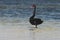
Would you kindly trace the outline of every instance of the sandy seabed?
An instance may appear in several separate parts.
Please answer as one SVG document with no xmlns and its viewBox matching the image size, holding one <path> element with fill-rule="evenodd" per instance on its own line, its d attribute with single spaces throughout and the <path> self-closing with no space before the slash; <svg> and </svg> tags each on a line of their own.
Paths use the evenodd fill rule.
<svg viewBox="0 0 60 40">
<path fill-rule="evenodd" d="M 25 25 L 21 24 L 22 25 L 18 24 L 14 24 L 6 23 L 8 24 L 4 23 L 0 23 L 0 40 L 60 40 L 60 26 L 59 28 L 60 24 L 60 21 L 59 23 L 51 22 L 52 23 L 48 22 L 50 23 L 46 22 L 42 25 L 39 25 L 43 27 L 38 28 L 40 27 L 36 28 L 28 28 L 30 27 L 27 27 L 31 25 L 23 24 Z M 58 27 L 57 28 L 57 26 L 58 26 Z"/>
<path fill-rule="evenodd" d="M 58 28 L 59 29 L 54 28 L 50 29 L 52 28 L 39 29 L 32 29 L 34 30 L 26 29 L 15 29 L 11 28 L 13 29 L 0 29 L 0 40 L 60 40 L 60 29 Z"/>
</svg>

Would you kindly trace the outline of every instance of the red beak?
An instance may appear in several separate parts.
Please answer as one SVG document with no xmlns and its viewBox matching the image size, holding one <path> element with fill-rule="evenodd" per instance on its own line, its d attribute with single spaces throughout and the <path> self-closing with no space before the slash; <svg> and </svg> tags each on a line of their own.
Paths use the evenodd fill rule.
<svg viewBox="0 0 60 40">
<path fill-rule="evenodd" d="M 36 7 L 35 3 L 34 5 L 33 3 L 32 7 Z"/>
</svg>

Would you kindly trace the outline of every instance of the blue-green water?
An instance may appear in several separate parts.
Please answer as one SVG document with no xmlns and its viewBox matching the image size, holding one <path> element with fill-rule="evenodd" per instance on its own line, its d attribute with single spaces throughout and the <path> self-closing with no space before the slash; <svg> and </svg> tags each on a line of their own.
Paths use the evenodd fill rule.
<svg viewBox="0 0 60 40">
<path fill-rule="evenodd" d="M 32 6 L 32 4 L 36 4 L 37 6 L 44 6 L 45 5 L 46 6 L 48 4 L 50 6 L 50 5 L 55 7 L 48 7 L 48 6 L 47 7 L 43 7 L 41 8 L 41 7 L 37 7 L 36 17 L 41 18 L 42 20 L 50 20 L 50 19 L 53 19 L 53 20 L 60 20 L 60 8 L 56 7 L 55 6 L 59 6 L 58 4 L 60 4 L 60 1 L 58 0 L 55 1 L 54 0 L 50 0 L 48 1 L 48 0 L 0 0 L 0 6 L 5 5 L 9 6 L 10 5 L 10 7 L 4 9 L 0 9 L 0 16 L 2 18 L 2 17 L 8 17 L 8 18 L 12 18 L 12 17 L 15 18 L 15 17 L 18 17 L 18 18 L 26 18 L 26 19 L 29 18 L 32 15 L 32 12 L 33 12 L 33 8 L 30 8 L 28 6 Z M 13 5 L 17 6 L 16 5 L 20 5 L 19 7 L 21 7 L 22 5 L 25 6 L 26 8 L 22 7 L 22 8 L 14 8 L 13 10 L 12 7 L 15 7 Z M 54 6 L 54 5 L 56 5 Z M 53 4 L 53 5 L 52 4 Z M 27 7 L 28 7 L 28 8 Z"/>
<path fill-rule="evenodd" d="M 59 8 L 60 4 L 59 6 L 60 2 L 59 0 L 54 1 L 54 0 L 47 1 L 49 0 L 0 0 L 0 23 L 4 24 L 2 23 L 4 23 L 5 26 L 7 22 L 9 26 L 10 24 L 8 23 L 12 23 L 11 25 L 13 25 L 17 26 L 14 24 L 13 23 L 17 23 L 19 25 L 18 23 L 22 24 L 19 26 L 25 26 L 25 25 L 28 26 L 32 24 L 29 24 L 29 19 L 32 15 L 33 13 L 33 9 L 32 6 L 31 8 L 32 4 L 36 4 L 37 8 L 36 13 L 36 18 L 39 18 L 43 20 L 44 21 L 41 26 L 55 26 L 53 27 L 57 26 L 56 27 L 58 26 L 59 28 L 60 24 L 59 26 L 60 22 L 60 6 Z M 17 6 L 18 4 L 18 8 Z M 27 24 L 28 24 L 29 25 L 27 25 Z"/>
<path fill-rule="evenodd" d="M 10 8 L 12 9 L 9 8 L 11 7 L 4 9 L 0 9 L 0 18 L 20 18 L 18 19 L 22 18 L 25 19 L 29 19 L 29 17 L 31 17 L 33 13 L 33 8 L 22 8 L 16 9 L 18 8 L 14 9 Z M 54 9 L 44 8 L 40 9 L 42 8 L 37 8 L 36 15 L 37 18 L 41 18 L 43 20 L 60 20 L 60 10 L 55 8 Z M 9 5 L 13 7 L 15 6 Z"/>
</svg>

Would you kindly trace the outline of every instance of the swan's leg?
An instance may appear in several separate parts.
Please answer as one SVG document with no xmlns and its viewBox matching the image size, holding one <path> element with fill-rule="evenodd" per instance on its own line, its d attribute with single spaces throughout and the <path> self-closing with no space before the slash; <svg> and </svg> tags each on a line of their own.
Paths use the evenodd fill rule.
<svg viewBox="0 0 60 40">
<path fill-rule="evenodd" d="M 37 28 L 37 25 L 34 26 Z"/>
<path fill-rule="evenodd" d="M 34 20 L 35 28 L 37 28 L 36 20 L 35 22 Z"/>
</svg>

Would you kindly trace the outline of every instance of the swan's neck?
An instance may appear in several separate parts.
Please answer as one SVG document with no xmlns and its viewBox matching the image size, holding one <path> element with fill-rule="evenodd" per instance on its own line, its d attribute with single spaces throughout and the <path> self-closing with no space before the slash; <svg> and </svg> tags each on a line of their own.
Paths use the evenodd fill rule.
<svg viewBox="0 0 60 40">
<path fill-rule="evenodd" d="M 36 7 L 34 7 L 33 15 L 30 17 L 33 18 L 35 17 L 36 10 Z"/>
</svg>

